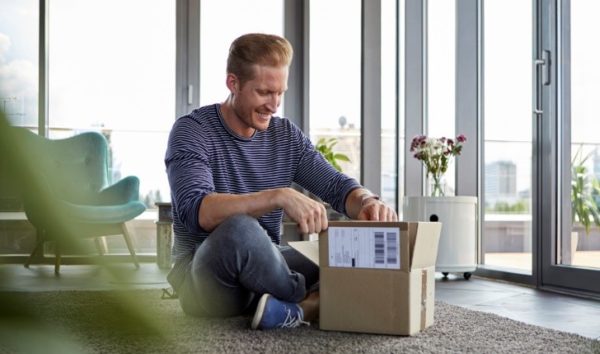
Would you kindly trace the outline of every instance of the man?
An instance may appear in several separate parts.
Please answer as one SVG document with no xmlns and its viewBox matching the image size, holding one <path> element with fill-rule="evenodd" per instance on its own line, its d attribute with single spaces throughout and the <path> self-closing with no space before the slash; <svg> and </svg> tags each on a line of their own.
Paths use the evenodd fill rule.
<svg viewBox="0 0 600 354">
<path fill-rule="evenodd" d="M 317 233 L 329 227 L 324 205 L 291 188 L 292 181 L 307 189 L 353 219 L 392 221 L 398 219 L 395 212 L 353 179 L 336 171 L 314 148 L 309 139 L 286 118 L 273 117 L 287 88 L 288 68 L 292 59 L 292 47 L 286 39 L 268 34 L 247 34 L 236 39 L 231 45 L 227 62 L 226 84 L 230 94 L 223 103 L 201 107 L 176 121 L 170 135 L 165 161 L 171 190 L 175 239 L 173 252 L 175 263 L 167 278 L 178 294 L 183 311 L 195 316 L 235 316 L 255 310 L 251 328 L 265 329 L 297 326 L 315 318 L 318 312 L 318 268 L 289 247 L 279 247 L 283 211 L 298 224 L 301 233 Z"/>
</svg>

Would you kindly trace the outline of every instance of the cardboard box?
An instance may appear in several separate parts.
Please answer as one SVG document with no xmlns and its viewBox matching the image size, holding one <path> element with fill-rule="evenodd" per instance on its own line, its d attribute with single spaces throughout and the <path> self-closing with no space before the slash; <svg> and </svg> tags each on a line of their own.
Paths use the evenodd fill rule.
<svg viewBox="0 0 600 354">
<path fill-rule="evenodd" d="M 419 222 L 383 222 L 346 221 L 342 222 L 330 222 L 328 230 L 321 233 L 318 241 L 290 242 L 289 244 L 320 266 L 320 328 L 326 330 L 402 335 L 412 335 L 432 325 L 434 320 L 435 267 L 441 223 Z"/>
</svg>

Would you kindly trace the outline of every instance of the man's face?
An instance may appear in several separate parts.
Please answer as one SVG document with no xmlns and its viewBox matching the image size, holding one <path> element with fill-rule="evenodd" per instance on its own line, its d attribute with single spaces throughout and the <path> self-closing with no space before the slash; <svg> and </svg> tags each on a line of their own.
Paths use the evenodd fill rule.
<svg viewBox="0 0 600 354">
<path fill-rule="evenodd" d="M 256 65 L 254 70 L 255 74 L 254 78 L 246 82 L 242 85 L 238 81 L 234 84 L 232 106 L 234 114 L 234 122 L 227 122 L 235 132 L 246 137 L 252 136 L 255 130 L 262 131 L 268 128 L 272 115 L 277 111 L 284 93 L 287 89 L 288 67 L 273 67 Z"/>
</svg>

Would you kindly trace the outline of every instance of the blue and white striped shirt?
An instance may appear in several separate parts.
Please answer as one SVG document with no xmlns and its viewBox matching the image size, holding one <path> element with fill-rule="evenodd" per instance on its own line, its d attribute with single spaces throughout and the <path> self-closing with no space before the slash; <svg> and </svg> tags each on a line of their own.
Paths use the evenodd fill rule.
<svg viewBox="0 0 600 354">
<path fill-rule="evenodd" d="M 315 194 L 338 211 L 345 214 L 345 200 L 350 191 L 360 186 L 357 181 L 337 171 L 325 160 L 299 128 L 285 118 L 273 117 L 267 130 L 257 132 L 250 138 L 239 136 L 227 127 L 220 113 L 220 104 L 214 104 L 197 109 L 177 120 L 170 133 L 165 162 L 171 190 L 173 225 L 175 236 L 173 251 L 175 267 L 172 273 L 184 272 L 181 268 L 188 264 L 196 249 L 209 234 L 199 226 L 198 211 L 204 197 L 212 193 L 242 194 L 277 188 L 288 187 L 294 182 Z M 257 219 L 274 243 L 279 244 L 283 209 L 277 209 Z M 168 278 L 172 285 L 177 289 L 184 274 L 174 275 Z"/>
</svg>

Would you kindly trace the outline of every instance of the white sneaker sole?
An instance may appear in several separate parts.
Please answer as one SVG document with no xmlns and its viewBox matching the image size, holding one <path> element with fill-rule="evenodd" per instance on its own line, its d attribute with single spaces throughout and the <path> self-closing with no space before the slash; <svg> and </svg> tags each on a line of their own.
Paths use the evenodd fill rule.
<svg viewBox="0 0 600 354">
<path fill-rule="evenodd" d="M 267 301 L 270 296 L 269 294 L 263 294 L 257 306 L 257 308 L 255 314 L 251 323 L 251 327 L 253 330 L 258 329 L 258 326 L 262 318 Z"/>
</svg>

